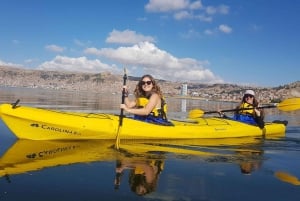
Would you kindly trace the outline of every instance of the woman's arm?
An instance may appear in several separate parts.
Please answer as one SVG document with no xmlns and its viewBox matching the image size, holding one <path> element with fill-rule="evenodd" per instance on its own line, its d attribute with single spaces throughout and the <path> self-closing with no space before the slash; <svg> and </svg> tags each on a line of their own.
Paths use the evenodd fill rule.
<svg viewBox="0 0 300 201">
<path fill-rule="evenodd" d="M 265 125 L 264 120 L 264 111 L 261 109 L 259 109 L 255 108 L 254 110 L 256 114 L 255 119 L 256 122 L 258 126 L 262 129 L 263 129 Z"/>
<path fill-rule="evenodd" d="M 135 100 L 131 100 L 127 97 L 125 97 L 124 103 L 128 108 L 132 108 L 136 106 L 136 101 Z"/>
</svg>

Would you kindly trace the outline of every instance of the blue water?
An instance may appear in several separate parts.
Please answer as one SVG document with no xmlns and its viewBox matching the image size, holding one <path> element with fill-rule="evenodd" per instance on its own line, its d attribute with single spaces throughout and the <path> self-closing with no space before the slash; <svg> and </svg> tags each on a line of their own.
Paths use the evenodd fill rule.
<svg viewBox="0 0 300 201">
<path fill-rule="evenodd" d="M 114 142 L 57 142 L 53 143 L 41 142 L 18 141 L 0 119 L 0 200 L 56 200 L 71 201 L 116 200 L 158 200 L 191 201 L 195 200 L 204 201 L 238 200 L 249 201 L 295 201 L 300 199 L 300 177 L 300 112 L 281 112 L 272 109 L 267 115 L 267 119 L 272 120 L 276 119 L 289 121 L 285 137 L 270 139 L 257 139 L 252 143 L 233 145 L 191 145 L 147 143 L 143 146 L 149 146 L 149 153 L 138 153 L 138 147 L 143 145 L 125 142 L 121 142 L 121 151 L 113 149 Z M 103 95 L 93 95 L 85 94 L 47 91 L 0 88 L 0 103 L 7 102 L 13 102 L 17 99 L 21 100 L 21 104 L 71 110 L 90 111 L 90 110 L 118 112 L 119 97 L 112 95 L 104 95 L 111 98 L 106 100 Z M 215 104 L 189 100 L 184 104 L 187 108 L 182 108 L 182 103 L 169 99 L 170 113 L 177 118 L 181 116 L 194 107 L 216 110 Z M 143 166 L 152 177 L 151 182 L 144 182 L 143 178 L 133 177 L 141 171 Z M 130 188 L 134 183 L 134 178 L 150 190 L 144 195 L 139 195 L 138 192 L 145 192 L 141 185 L 136 187 L 134 191 Z M 165 149 L 172 148 L 183 153 L 161 151 Z M 124 168 L 120 177 L 115 173 Z M 186 150 L 191 151 L 198 154 L 185 154 Z"/>
</svg>

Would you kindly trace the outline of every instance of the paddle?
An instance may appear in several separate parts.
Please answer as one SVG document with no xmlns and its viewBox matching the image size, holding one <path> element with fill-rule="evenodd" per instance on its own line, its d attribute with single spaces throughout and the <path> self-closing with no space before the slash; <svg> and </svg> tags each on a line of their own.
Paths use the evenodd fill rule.
<svg viewBox="0 0 300 201">
<path fill-rule="evenodd" d="M 16 102 L 11 104 L 13 109 L 15 109 L 20 101 L 20 99 L 16 99 L 18 100 Z"/>
<path fill-rule="evenodd" d="M 290 111 L 299 110 L 300 108 L 300 98 L 289 98 L 282 101 L 282 102 L 271 105 L 257 107 L 260 109 L 269 108 L 278 108 L 279 110 L 286 111 Z M 200 109 L 195 109 L 190 111 L 189 114 L 189 118 L 199 118 L 203 116 L 205 114 L 210 114 L 222 112 L 233 112 L 241 110 L 250 110 L 254 108 L 244 108 L 242 109 L 231 109 L 216 111 L 204 111 Z"/>
<path fill-rule="evenodd" d="M 120 134 L 123 122 L 124 110 L 125 109 L 121 109 L 119 119 L 119 125 L 116 138 L 115 147 L 118 151 L 119 150 L 120 140 Z M 125 101 L 125 96 L 126 92 L 124 87 L 126 86 L 126 82 L 127 78 L 126 68 L 124 68 L 123 82 L 123 86 L 121 102 L 123 105 Z"/>
</svg>

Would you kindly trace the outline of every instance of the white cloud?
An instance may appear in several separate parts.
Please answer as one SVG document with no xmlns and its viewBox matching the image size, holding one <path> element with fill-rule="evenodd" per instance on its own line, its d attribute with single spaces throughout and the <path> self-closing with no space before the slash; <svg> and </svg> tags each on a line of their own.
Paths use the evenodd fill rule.
<svg viewBox="0 0 300 201">
<path fill-rule="evenodd" d="M 154 0 L 150 0 L 148 4 L 145 7 L 146 10 L 150 12 L 166 12 L 179 10 L 183 9 L 188 8 L 189 4 L 189 0 Z"/>
<path fill-rule="evenodd" d="M 91 41 L 86 41 L 84 42 L 78 39 L 74 39 L 74 42 L 77 46 L 82 47 L 86 47 L 90 45 L 91 43 Z"/>
<path fill-rule="evenodd" d="M 219 26 L 219 30 L 222 32 L 227 33 L 231 33 L 232 32 L 232 28 L 227 25 L 222 24 L 222 25 Z"/>
<path fill-rule="evenodd" d="M 193 18 L 193 15 L 187 11 L 182 11 L 178 12 L 174 14 L 174 18 L 178 20 L 185 19 L 189 19 Z"/>
<path fill-rule="evenodd" d="M 187 32 L 183 33 L 182 33 L 179 35 L 183 38 L 188 38 L 186 39 L 191 38 L 199 38 L 203 35 L 201 33 L 196 30 L 192 29 L 189 29 Z"/>
<path fill-rule="evenodd" d="M 210 22 L 212 21 L 212 17 L 203 15 L 202 14 L 198 15 L 193 14 L 192 12 L 186 11 L 178 11 L 180 12 L 176 12 L 173 17 L 177 20 L 190 19 L 195 19 L 206 22 Z"/>
<path fill-rule="evenodd" d="M 224 5 L 220 5 L 218 8 L 218 12 L 221 14 L 228 14 L 229 12 L 229 8 L 230 10 L 229 6 Z"/>
<path fill-rule="evenodd" d="M 221 5 L 216 7 L 214 6 L 207 6 L 205 9 L 207 14 L 212 15 L 217 14 L 221 14 L 225 15 L 229 13 L 229 6 L 223 5 Z"/>
<path fill-rule="evenodd" d="M 110 32 L 109 36 L 106 40 L 107 43 L 111 43 L 126 44 L 135 44 L 144 41 L 155 42 L 155 40 L 153 37 L 149 36 L 145 36 L 141 34 L 137 34 L 135 31 L 128 30 L 120 31 L 116 30 L 112 30 L 114 31 Z"/>
<path fill-rule="evenodd" d="M 174 19 L 179 20 L 187 19 L 188 20 L 199 20 L 205 22 L 210 22 L 214 21 L 212 16 L 216 14 L 228 14 L 229 12 L 229 6 L 224 5 L 216 6 L 203 6 L 201 0 L 197 1 L 191 2 L 188 0 L 150 0 L 148 4 L 144 7 L 147 11 L 152 12 L 170 13 L 172 14 Z"/>
<path fill-rule="evenodd" d="M 35 62 L 38 62 L 39 60 L 40 59 L 32 58 L 30 59 L 26 59 L 24 62 L 27 64 L 31 64 Z"/>
<path fill-rule="evenodd" d="M 110 65 L 103 63 L 99 60 L 97 59 L 93 60 L 89 60 L 85 57 L 72 58 L 63 56 L 56 56 L 53 60 L 49 61 L 47 61 L 38 66 L 38 69 L 47 70 L 69 71 L 86 72 L 97 73 L 101 72 L 108 71 L 115 73 L 119 71 L 115 65 Z"/>
<path fill-rule="evenodd" d="M 22 65 L 13 63 L 7 62 L 0 60 L 0 66 L 5 66 L 18 67 L 22 67 Z"/>
<path fill-rule="evenodd" d="M 202 7 L 202 2 L 200 0 L 198 1 L 193 2 L 189 5 L 189 9 L 193 10 L 202 8 L 203 6 Z"/>
<path fill-rule="evenodd" d="M 191 58 L 178 58 L 167 52 L 158 48 L 155 44 L 148 42 L 141 42 L 139 43 L 128 47 L 108 48 L 102 48 L 98 49 L 94 47 L 88 48 L 85 49 L 84 53 L 100 57 L 106 58 L 116 63 L 120 63 L 128 68 L 128 72 L 133 76 L 140 76 L 147 73 L 154 75 L 157 79 L 162 79 L 181 82 L 190 81 L 210 83 L 220 83 L 224 81 L 208 69 L 209 61 L 201 61 Z M 84 72 L 97 73 L 107 71 L 118 74 L 123 72 L 115 64 L 111 65 L 104 63 L 98 59 L 91 60 L 86 57 L 79 57 L 75 58 L 64 56 L 56 56 L 56 57 L 39 65 L 37 69 L 46 70 L 52 70 L 78 72 Z M 0 60 L 0 65 L 11 66 L 21 66 L 17 64 L 7 63 Z"/>
<path fill-rule="evenodd" d="M 206 35 L 213 35 L 217 34 L 221 32 L 221 33 L 230 34 L 232 32 L 232 28 L 227 25 L 219 25 L 219 26 L 213 29 L 207 29 L 203 31 L 205 32 L 202 32 Z"/>
<path fill-rule="evenodd" d="M 215 7 L 211 6 L 207 6 L 206 9 L 206 13 L 210 14 L 211 15 L 215 14 L 217 11 L 217 10 Z"/>
<path fill-rule="evenodd" d="M 52 45 L 54 44 L 45 46 L 45 49 L 49 51 L 56 52 L 62 52 L 66 49 L 63 47 L 61 47 L 57 45 Z"/>
<path fill-rule="evenodd" d="M 105 57 L 112 60 L 123 64 L 130 67 L 128 68 L 137 68 L 141 71 L 153 74 L 157 78 L 176 81 L 187 81 L 191 80 L 201 82 L 214 83 L 219 82 L 223 82 L 223 80 L 215 75 L 208 69 L 206 69 L 207 61 L 198 61 L 194 59 L 190 58 L 177 58 L 167 52 L 156 47 L 153 43 L 147 42 L 141 42 L 129 47 L 120 47 L 115 49 L 111 48 L 104 48 L 100 49 L 94 48 L 87 48 L 85 51 L 86 54 L 96 55 L 101 57 Z M 134 76 L 140 76 L 139 74 Z"/>
</svg>

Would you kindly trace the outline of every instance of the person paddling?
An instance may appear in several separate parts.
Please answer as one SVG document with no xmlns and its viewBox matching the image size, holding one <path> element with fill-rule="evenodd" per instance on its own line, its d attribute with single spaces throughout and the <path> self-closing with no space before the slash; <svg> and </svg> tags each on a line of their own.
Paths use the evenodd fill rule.
<svg viewBox="0 0 300 201">
<path fill-rule="evenodd" d="M 234 120 L 236 120 L 251 124 L 256 125 L 262 129 L 262 127 L 263 129 L 265 124 L 264 121 L 264 113 L 263 109 L 259 108 L 259 104 L 256 98 L 255 97 L 255 92 L 252 90 L 246 90 L 240 103 L 237 107 L 233 117 Z M 223 117 L 227 117 L 223 112 L 219 114 Z"/>
<path fill-rule="evenodd" d="M 172 123 L 168 121 L 166 113 L 167 107 L 163 94 L 160 88 L 153 77 L 147 74 L 142 76 L 140 80 L 136 86 L 135 91 L 134 89 L 135 100 L 130 100 L 128 97 L 129 92 L 126 86 L 125 87 L 126 95 L 124 104 L 121 104 L 119 107 L 129 113 L 134 114 L 134 119 L 143 121 L 153 123 L 164 125 L 172 125 Z"/>
</svg>

